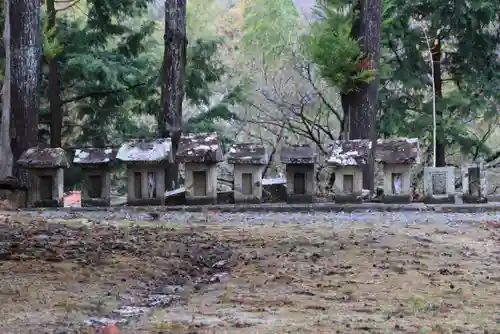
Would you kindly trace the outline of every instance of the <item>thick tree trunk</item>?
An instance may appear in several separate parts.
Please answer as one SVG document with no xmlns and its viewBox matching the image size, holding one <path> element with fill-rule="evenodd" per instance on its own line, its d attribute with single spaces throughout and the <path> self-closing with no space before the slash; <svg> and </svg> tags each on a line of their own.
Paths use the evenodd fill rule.
<svg viewBox="0 0 500 334">
<path fill-rule="evenodd" d="M 40 34 L 40 0 L 10 0 L 10 9 L 11 39 L 10 43 L 11 49 L 11 104 L 12 122 L 11 126 L 12 134 L 11 146 L 15 162 L 23 152 L 29 148 L 37 145 L 38 129 L 38 118 L 40 102 L 40 57 L 41 53 Z M 29 185 L 30 180 L 28 171 L 14 166 L 14 174 L 24 185 Z"/>
<path fill-rule="evenodd" d="M 366 62 L 368 68 L 377 70 L 376 78 L 372 82 L 359 84 L 357 91 L 350 92 L 342 97 L 342 104 L 348 107 L 348 119 L 349 123 L 348 127 L 349 139 L 371 139 L 375 144 L 376 138 L 376 119 L 379 82 L 380 40 L 381 0 L 358 0 L 353 8 L 359 14 L 353 25 L 351 33 L 354 38 L 358 39 L 360 48 Z M 373 149 L 370 155 L 369 162 L 363 173 L 363 187 L 374 192 L 374 153 L 375 145 L 372 145 Z"/>
<path fill-rule="evenodd" d="M 162 71 L 162 108 L 159 119 L 159 135 L 162 137 L 170 137 L 172 141 L 172 153 L 174 158 L 179 145 L 182 128 L 182 104 L 184 96 L 184 79 L 186 60 L 186 49 L 187 45 L 186 26 L 186 0 L 170 0 L 165 2 L 165 32 L 164 37 L 165 47 Z M 168 190 L 176 189 L 179 185 L 179 172 L 178 163 L 174 163 L 167 169 L 166 186 Z"/>
<path fill-rule="evenodd" d="M 62 147 L 62 121 L 63 117 L 62 113 L 60 93 L 61 93 L 60 83 L 58 69 L 57 56 L 52 56 L 47 59 L 48 63 L 48 89 L 49 111 L 51 116 L 50 131 L 51 138 L 50 141 L 51 147 Z M 50 30 L 55 27 L 56 19 L 55 0 L 47 0 L 46 5 L 48 16 L 48 20 L 47 29 Z"/>
<path fill-rule="evenodd" d="M 10 132 L 11 114 L 10 106 L 11 100 L 11 90 L 10 86 L 11 70 L 10 36 L 9 3 L 10 0 L 4 0 L 4 30 L 3 37 L 5 49 L 5 66 L 4 79 L 2 91 L 2 115 L 0 131 L 0 154 L 1 158 L 0 165 L 0 181 L 12 175 L 13 161 L 13 156 L 11 148 L 11 136 Z"/>
<path fill-rule="evenodd" d="M 433 76 L 435 90 L 434 93 L 436 97 L 436 116 L 438 127 L 436 139 L 436 167 L 441 167 L 446 166 L 446 157 L 445 153 L 446 145 L 443 131 L 439 131 L 439 125 L 442 121 L 442 112 L 440 109 L 440 103 L 439 103 L 442 98 L 442 81 L 441 60 L 442 56 L 440 39 L 435 39 L 432 49 L 432 59 L 433 63 L 434 77 Z"/>
</svg>

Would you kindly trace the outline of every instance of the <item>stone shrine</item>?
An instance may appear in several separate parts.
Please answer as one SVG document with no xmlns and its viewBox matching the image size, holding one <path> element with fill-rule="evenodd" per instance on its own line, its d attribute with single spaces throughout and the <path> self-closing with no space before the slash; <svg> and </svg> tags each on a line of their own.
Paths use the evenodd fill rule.
<svg viewBox="0 0 500 334">
<path fill-rule="evenodd" d="M 263 185 L 262 184 L 263 172 L 269 160 L 267 150 L 265 146 L 261 144 L 251 143 L 240 143 L 232 146 L 229 151 L 227 157 L 227 163 L 234 165 L 233 171 L 234 179 L 233 183 L 234 203 L 258 203 L 262 202 Z"/>
<path fill-rule="evenodd" d="M 111 199 L 111 168 L 116 160 L 116 151 L 111 148 L 81 148 L 76 150 L 73 161 L 74 164 L 81 166 L 83 177 L 82 181 L 81 202 L 82 207 L 103 206 L 109 206 Z"/>
<path fill-rule="evenodd" d="M 31 187 L 28 191 L 28 198 L 27 202 L 29 207 L 64 207 L 64 169 L 69 167 L 69 162 L 65 151 L 61 148 L 43 148 L 35 147 L 27 150 L 22 154 L 17 163 L 20 167 L 31 170 L 33 176 L 33 180 Z"/>
<path fill-rule="evenodd" d="M 419 144 L 418 139 L 378 139 L 375 154 L 375 162 L 379 164 L 379 168 L 381 172 L 383 194 L 382 199 L 384 203 L 410 203 L 412 200 L 412 184 L 411 169 L 414 164 L 418 163 L 419 153 Z"/>
<path fill-rule="evenodd" d="M 165 181 L 165 177 L 166 169 L 173 161 L 170 138 L 161 138 L 159 139 L 136 139 L 122 144 L 118 151 L 116 158 L 120 161 L 126 163 L 127 169 L 128 194 L 127 205 L 164 205 Z"/>
<path fill-rule="evenodd" d="M 362 202 L 363 184 L 363 177 L 362 166 L 368 164 L 368 158 L 372 148 L 372 140 L 339 140 L 332 143 L 329 148 L 329 156 L 327 160 L 328 165 L 334 169 L 335 179 L 333 188 L 335 195 L 335 203 L 358 203 Z"/>
<path fill-rule="evenodd" d="M 315 173 L 316 151 L 311 145 L 294 145 L 285 147 L 282 149 L 280 159 L 282 164 L 285 164 L 287 188 L 287 203 L 295 203 L 314 202 L 315 186 Z"/>
<path fill-rule="evenodd" d="M 189 134 L 183 135 L 176 156 L 177 161 L 184 164 L 185 184 L 185 196 L 188 204 L 217 204 L 217 163 L 223 161 L 223 155 L 220 141 L 217 133 L 203 133 L 201 134 Z"/>
</svg>

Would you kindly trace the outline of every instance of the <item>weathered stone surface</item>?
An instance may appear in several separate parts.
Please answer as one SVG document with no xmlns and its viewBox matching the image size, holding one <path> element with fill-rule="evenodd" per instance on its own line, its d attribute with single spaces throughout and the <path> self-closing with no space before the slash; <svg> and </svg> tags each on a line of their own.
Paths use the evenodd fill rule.
<svg viewBox="0 0 500 334">
<path fill-rule="evenodd" d="M 269 203 L 280 202 L 285 201 L 287 197 L 286 188 L 286 184 L 287 180 L 283 177 L 279 177 L 277 178 L 268 178 L 262 179 L 262 186 L 263 190 L 262 197 L 264 202 Z"/>
<path fill-rule="evenodd" d="M 367 164 L 369 155 L 372 147 L 372 142 L 369 140 L 363 140 L 360 139 L 356 140 L 341 140 L 335 141 L 329 146 L 329 150 L 330 154 L 327 160 L 328 165 L 343 167 L 341 166 L 359 166 Z"/>
<path fill-rule="evenodd" d="M 171 142 L 170 138 L 161 138 L 159 139 L 136 139 L 122 144 L 116 156 L 117 159 L 126 162 L 152 162 L 150 163 L 159 162 L 173 162 L 171 148 Z"/>
<path fill-rule="evenodd" d="M 335 203 L 338 204 L 360 204 L 363 202 L 363 198 L 357 193 L 355 194 L 335 194 Z"/>
<path fill-rule="evenodd" d="M 483 203 L 487 202 L 487 191 L 488 187 L 487 180 L 487 171 L 483 161 L 478 161 L 476 162 L 468 163 L 463 165 L 460 170 L 461 171 L 462 185 L 462 198 L 465 203 Z M 471 170 L 478 169 L 479 173 L 478 178 L 474 179 L 472 175 L 470 175 Z"/>
<path fill-rule="evenodd" d="M 28 168 L 69 168 L 69 162 L 65 151 L 61 148 L 44 148 L 34 147 L 25 151 L 21 156 L 17 162 L 21 167 Z"/>
<path fill-rule="evenodd" d="M 384 190 L 385 177 L 385 173 L 384 166 L 382 163 L 377 163 L 376 161 L 375 165 L 374 174 L 374 184 L 376 189 Z"/>
<path fill-rule="evenodd" d="M 26 190 L 26 186 L 22 185 L 18 178 L 11 176 L 9 176 L 4 179 L 0 181 L 0 190 Z"/>
<path fill-rule="evenodd" d="M 88 198 L 84 199 L 82 197 L 81 202 L 81 206 L 84 207 L 106 207 L 110 206 L 110 204 L 109 200 L 103 199 Z"/>
<path fill-rule="evenodd" d="M 455 167 L 424 167 L 424 203 L 435 204 L 454 203 L 455 183 Z"/>
<path fill-rule="evenodd" d="M 185 205 L 187 204 L 186 197 L 186 191 L 185 187 L 181 187 L 179 188 L 174 190 L 166 191 L 164 194 L 165 201 L 165 205 Z"/>
<path fill-rule="evenodd" d="M 251 143 L 238 143 L 240 144 L 235 144 L 231 147 L 227 156 L 227 162 L 230 164 L 236 164 L 259 165 L 266 165 L 269 159 L 267 150 L 265 146 L 261 144 Z"/>
<path fill-rule="evenodd" d="M 27 198 L 28 196 L 27 187 L 22 184 L 16 177 L 11 176 L 7 176 L 6 178 L 0 181 L 0 208 L 4 209 L 6 208 L 11 209 L 15 209 L 27 207 Z"/>
<path fill-rule="evenodd" d="M 316 152 L 315 148 L 310 145 L 296 145 L 284 147 L 281 152 L 280 159 L 282 164 L 314 164 L 316 161 Z"/>
<path fill-rule="evenodd" d="M 223 155 L 220 140 L 218 134 L 214 132 L 215 133 L 187 134 L 182 136 L 181 139 L 179 149 L 177 152 L 176 157 L 179 162 L 186 163 L 215 163 L 223 161 Z"/>
<path fill-rule="evenodd" d="M 450 204 L 440 205 L 420 203 L 400 204 L 369 203 L 355 204 L 342 204 L 330 202 L 323 203 L 292 204 L 284 203 L 269 203 L 253 205 L 245 205 L 225 204 L 188 206 L 180 205 L 172 206 L 168 205 L 149 207 L 140 206 L 114 207 L 107 208 L 97 207 L 62 207 L 41 211 L 36 208 L 28 208 L 21 210 L 25 214 L 38 217 L 67 217 L 75 213 L 91 213 L 93 218 L 111 216 L 115 219 L 118 214 L 128 218 L 135 215 L 139 221 L 144 219 L 142 213 L 148 212 L 167 213 L 167 219 L 170 219 L 170 214 L 177 212 L 202 212 L 211 211 L 219 213 L 250 213 L 254 212 L 261 213 L 286 213 L 286 214 L 303 212 L 304 213 L 316 212 L 327 213 L 341 213 L 382 212 L 414 212 L 419 215 L 425 212 L 437 213 L 441 214 L 446 213 L 475 213 L 500 212 L 500 203 L 462 204 Z M 231 195 L 227 192 L 226 197 Z M 227 203 L 227 201 L 222 201 L 222 203 Z"/>
<path fill-rule="evenodd" d="M 111 148 L 82 148 L 80 149 L 76 149 L 73 161 L 73 163 L 83 165 L 106 165 L 111 163 L 115 161 L 116 157 L 117 151 Z"/>
<path fill-rule="evenodd" d="M 412 164 L 418 162 L 419 154 L 419 143 L 418 139 L 414 138 L 410 138 L 406 139 L 378 139 L 375 154 L 375 160 L 382 163 L 389 164 Z"/>
</svg>

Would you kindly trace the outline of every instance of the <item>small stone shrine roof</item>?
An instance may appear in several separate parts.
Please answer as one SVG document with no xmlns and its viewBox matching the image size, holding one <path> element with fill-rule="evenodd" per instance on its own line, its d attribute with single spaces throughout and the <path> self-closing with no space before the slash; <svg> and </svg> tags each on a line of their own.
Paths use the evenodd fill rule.
<svg viewBox="0 0 500 334">
<path fill-rule="evenodd" d="M 301 145 L 295 145 L 287 146 L 282 149 L 280 157 L 281 163 L 286 164 L 314 164 L 316 159 L 316 152 L 315 148 L 307 144 Z"/>
<path fill-rule="evenodd" d="M 128 162 L 148 163 L 149 162 L 172 162 L 171 142 L 171 138 L 160 138 L 158 139 L 137 139 L 126 142 L 122 144 L 117 153 L 116 158 L 121 161 Z"/>
<path fill-rule="evenodd" d="M 21 167 L 26 168 L 69 168 L 69 162 L 68 158 L 64 149 L 60 148 L 46 148 L 34 147 L 25 151 L 21 156 L 17 162 Z"/>
<path fill-rule="evenodd" d="M 387 164 L 410 164 L 417 163 L 419 158 L 419 143 L 418 139 L 414 138 L 404 138 L 400 139 L 377 139 L 377 145 L 375 155 L 375 161 Z"/>
<path fill-rule="evenodd" d="M 364 165 L 368 163 L 368 159 L 372 146 L 372 140 L 356 139 L 358 140 L 338 140 L 333 142 L 329 147 L 329 156 L 326 162 L 330 165 L 341 167 L 348 166 L 359 166 Z"/>
<path fill-rule="evenodd" d="M 212 133 L 186 134 L 181 137 L 180 144 L 176 156 L 179 162 L 186 163 L 214 163 L 223 161 L 223 157 L 221 145 L 218 135 L 216 132 Z"/>
<path fill-rule="evenodd" d="M 238 143 L 240 144 L 235 144 L 231 147 L 227 156 L 227 162 L 230 164 L 240 164 L 259 165 L 263 165 L 267 164 L 269 159 L 267 150 L 265 146 L 261 144 L 251 143 Z"/>
<path fill-rule="evenodd" d="M 111 148 L 79 148 L 81 149 L 76 149 L 74 154 L 73 163 L 77 164 L 86 165 L 106 165 L 111 163 L 115 160 L 117 151 Z"/>
</svg>

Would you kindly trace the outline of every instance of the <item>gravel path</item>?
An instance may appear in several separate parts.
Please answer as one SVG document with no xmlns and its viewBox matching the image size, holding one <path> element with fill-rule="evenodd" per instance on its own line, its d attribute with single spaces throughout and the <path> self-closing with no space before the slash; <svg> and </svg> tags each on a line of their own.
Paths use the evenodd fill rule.
<svg viewBox="0 0 500 334">
<path fill-rule="evenodd" d="M 387 224 L 415 224 L 426 223 L 441 224 L 451 226 L 458 224 L 480 222 L 487 220 L 493 220 L 500 219 L 500 212 L 474 213 L 447 213 L 425 212 L 369 212 L 347 213 L 327 213 L 323 212 L 311 213 L 260 213 L 256 212 L 238 213 L 198 213 L 176 212 L 161 214 L 153 218 L 149 213 L 109 212 L 104 211 L 84 212 L 45 211 L 38 212 L 34 211 L 25 211 L 22 216 L 55 219 L 81 219 L 96 222 L 106 220 L 117 220 L 146 221 L 156 220 L 160 222 L 167 222 L 171 221 L 195 223 L 199 222 L 208 223 L 280 224 L 290 222 L 299 222 L 305 224 L 347 224 L 357 221 L 378 223 L 383 222 Z M 0 212 L 1 215 L 13 215 L 13 213 Z"/>
</svg>

